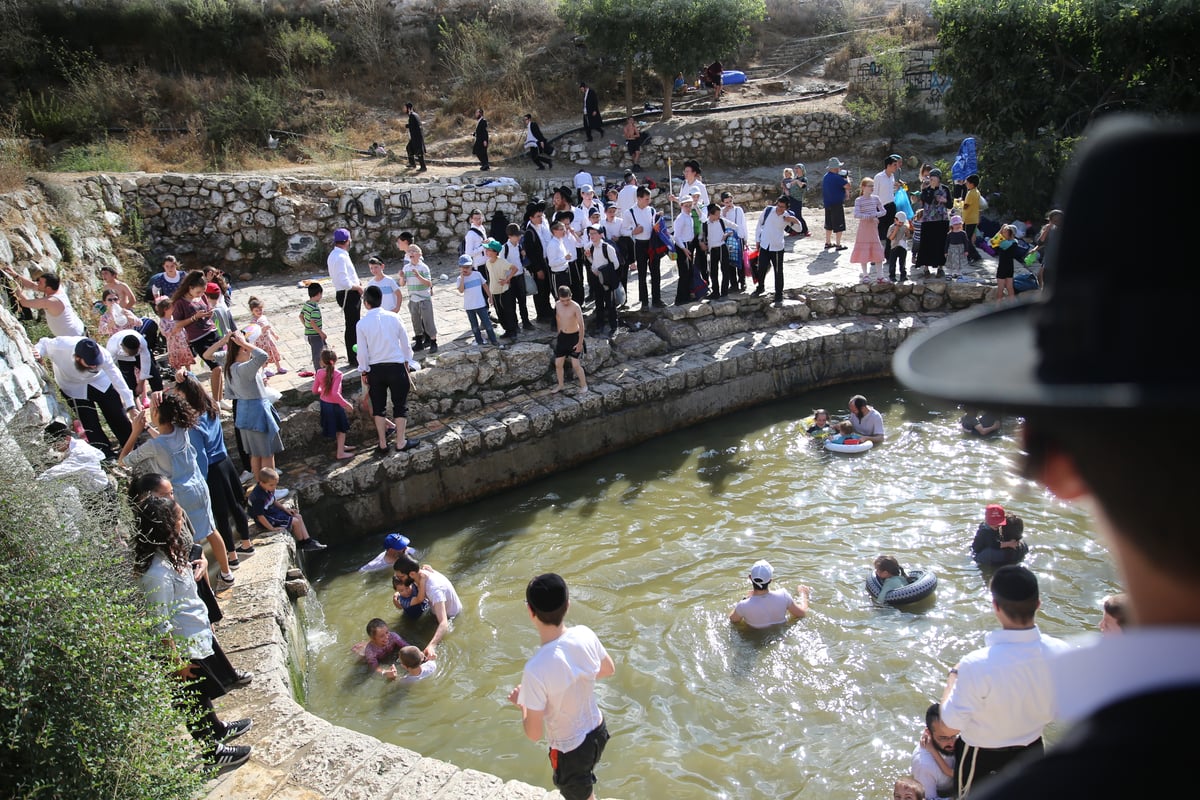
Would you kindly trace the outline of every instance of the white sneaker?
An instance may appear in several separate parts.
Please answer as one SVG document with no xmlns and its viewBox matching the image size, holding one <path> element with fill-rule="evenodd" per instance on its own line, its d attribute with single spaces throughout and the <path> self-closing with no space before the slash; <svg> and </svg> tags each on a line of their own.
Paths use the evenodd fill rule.
<svg viewBox="0 0 1200 800">
<path fill-rule="evenodd" d="M 233 406 L 231 401 L 227 399 L 220 400 L 219 406 L 221 411 L 233 412 Z"/>
<path fill-rule="evenodd" d="M 274 493 L 276 500 L 281 500 L 285 498 L 290 494 L 290 490 L 285 488 L 279 488 L 277 487 Z"/>
</svg>

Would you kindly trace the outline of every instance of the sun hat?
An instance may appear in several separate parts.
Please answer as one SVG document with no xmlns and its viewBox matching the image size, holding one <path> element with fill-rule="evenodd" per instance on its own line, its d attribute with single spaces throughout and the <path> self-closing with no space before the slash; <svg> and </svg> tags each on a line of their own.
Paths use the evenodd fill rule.
<svg viewBox="0 0 1200 800">
<path fill-rule="evenodd" d="M 458 262 L 458 267 L 469 266 L 473 266 L 473 260 L 471 256 L 464 254 L 459 257 Z"/>
<path fill-rule="evenodd" d="M 831 157 L 827 163 L 827 169 L 837 169 L 842 167 L 843 163 L 836 157 Z"/>
<path fill-rule="evenodd" d="M 955 215 L 950 218 L 950 225 L 959 225 L 963 224 L 963 220 L 961 216 Z"/>
<path fill-rule="evenodd" d="M 758 560 L 752 567 L 749 574 L 750 579 L 753 585 L 758 589 L 765 589 L 773 579 L 773 567 L 765 560 Z"/>
<path fill-rule="evenodd" d="M 1162 281 L 1182 280 L 1191 266 L 1179 258 L 1169 237 L 1148 239 L 1138 256 L 1159 265 L 1158 281 L 1129 281 L 1119 261 L 1111 258 L 1111 232 L 1128 227 L 1128 204 L 1111 190 L 1111 175 L 1143 168 L 1147 152 L 1192 152 L 1200 147 L 1200 122 L 1166 122 L 1141 115 L 1105 118 L 1090 129 L 1070 165 L 1059 205 L 1068 221 L 1050 244 L 1044 290 L 1035 302 L 1013 302 L 999 308 L 960 313 L 903 343 L 893 357 L 893 373 L 903 385 L 931 397 L 1001 410 L 1032 411 L 1069 417 L 1079 411 L 1179 410 L 1180 402 L 1194 408 L 1200 387 L 1200 372 L 1179 368 L 1177 350 L 1162 343 L 1194 341 L 1194 325 L 1187 314 L 1163 314 Z M 1163 230 L 1187 230 L 1193 221 L 1187 204 L 1164 204 L 1155 215 Z"/>
</svg>

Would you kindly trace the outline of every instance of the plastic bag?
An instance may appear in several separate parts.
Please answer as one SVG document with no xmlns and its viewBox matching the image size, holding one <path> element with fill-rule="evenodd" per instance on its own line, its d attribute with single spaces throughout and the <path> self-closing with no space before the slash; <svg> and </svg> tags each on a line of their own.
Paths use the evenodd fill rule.
<svg viewBox="0 0 1200 800">
<path fill-rule="evenodd" d="M 897 211 L 903 211 L 910 221 L 913 217 L 914 213 L 912 208 L 911 203 L 907 190 L 902 186 L 896 190 L 894 198 L 894 203 Z"/>
</svg>

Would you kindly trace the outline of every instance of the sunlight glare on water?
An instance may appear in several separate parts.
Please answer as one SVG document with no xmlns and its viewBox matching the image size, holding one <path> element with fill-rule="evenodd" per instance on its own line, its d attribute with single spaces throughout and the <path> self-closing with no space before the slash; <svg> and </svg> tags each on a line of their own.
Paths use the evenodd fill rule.
<svg viewBox="0 0 1200 800">
<path fill-rule="evenodd" d="M 525 583 L 537 572 L 559 571 L 572 587 L 571 623 L 592 626 L 617 663 L 617 676 L 599 683 L 598 694 L 612 737 L 598 772 L 601 796 L 627 798 L 816 797 L 838 800 L 889 796 L 894 777 L 906 773 L 928 703 L 940 696 L 947 669 L 995 627 L 984 579 L 970 558 L 969 542 L 988 502 L 999 502 L 1024 518 L 1031 552 L 1026 562 L 1042 580 L 1042 629 L 1064 638 L 1095 630 L 1099 598 L 1118 588 L 1104 545 L 1094 538 L 1086 517 L 1015 474 L 1018 420 L 1006 417 L 1002 436 L 984 441 L 960 432 L 961 410 L 923 400 L 885 380 L 811 393 L 700 425 L 453 511 L 406 523 L 402 529 L 428 562 L 452 579 L 466 607 L 439 649 L 438 672 L 426 682 L 402 687 L 369 675 L 350 653 L 371 617 L 383 617 L 405 638 L 424 645 L 434 624 L 401 620 L 390 604 L 390 573 L 354 571 L 380 551 L 382 535 L 365 536 L 359 546 L 334 549 L 312 574 L 321 610 L 309 639 L 308 709 L 330 721 L 468 768 L 551 788 L 544 746 L 524 739 L 517 710 L 505 701 L 538 641 L 523 604 Z M 731 626 L 727 613 L 747 591 L 749 566 L 760 557 L 772 561 L 778 586 L 812 586 L 812 610 L 804 621 L 764 632 Z M 800 420 L 818 406 L 843 415 L 849 395 L 860 392 L 884 414 L 889 441 L 865 454 L 847 456 L 824 452 L 802 436 Z M 873 558 L 880 553 L 894 553 L 905 567 L 933 569 L 940 580 L 936 596 L 906 610 L 875 606 L 862 588 Z"/>
</svg>

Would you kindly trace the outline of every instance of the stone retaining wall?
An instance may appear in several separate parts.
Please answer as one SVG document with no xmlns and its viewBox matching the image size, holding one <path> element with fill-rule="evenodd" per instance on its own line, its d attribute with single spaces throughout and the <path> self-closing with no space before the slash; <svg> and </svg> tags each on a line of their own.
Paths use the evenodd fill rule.
<svg viewBox="0 0 1200 800">
<path fill-rule="evenodd" d="M 801 326 L 720 334 L 652 356 L 617 363 L 589 377 L 590 392 L 582 395 L 553 394 L 545 390 L 517 392 L 470 413 L 444 418 L 418 437 L 419 445 L 409 451 L 336 465 L 293 482 L 310 523 L 327 540 L 348 537 L 419 515 L 435 512 L 509 488 L 692 424 L 799 392 L 855 379 L 889 375 L 891 354 L 910 332 L 927 324 L 924 316 L 904 315 L 888 320 L 860 318 L 814 322 Z M 686 337 L 706 323 L 720 325 L 720 317 L 676 324 Z"/>
<path fill-rule="evenodd" d="M 772 115 L 765 111 L 759 114 L 751 112 L 733 119 L 678 117 L 642 128 L 653 138 L 643 148 L 640 160 L 642 164 L 665 172 L 668 158 L 672 158 L 676 171 L 681 170 L 684 159 L 694 158 L 703 163 L 720 163 L 730 167 L 743 168 L 767 165 L 789 165 L 795 162 L 822 162 L 831 155 L 844 155 L 852 140 L 864 130 L 864 123 L 846 114 L 824 111 L 787 115 Z M 587 142 L 582 133 L 574 133 L 557 141 L 555 157 L 598 169 L 602 167 L 619 175 L 618 167 L 629 162 L 619 123 L 607 123 L 605 138 L 596 142 Z M 810 171 L 810 183 L 813 175 L 820 176 L 820 170 Z"/>
<path fill-rule="evenodd" d="M 286 267 L 323 271 L 334 228 L 344 227 L 352 231 L 352 253 L 357 261 L 376 254 L 399 258 L 393 246 L 397 234 L 409 230 L 427 253 L 455 252 L 467 228 L 469 211 L 479 208 L 488 224 L 498 209 L 512 222 L 522 222 L 527 202 L 535 195 L 548 200 L 556 186 L 572 186 L 571 174 L 521 183 L 500 177 L 483 186 L 468 182 L 395 180 L 355 181 L 166 174 L 123 179 L 121 185 L 124 203 L 134 210 L 145 233 L 152 263 L 157 264 L 167 252 L 179 256 L 189 268 L 214 263 L 239 272 Z M 773 188 L 754 184 L 727 186 L 738 202 L 760 204 Z M 621 172 L 605 177 L 619 183 Z"/>
</svg>

